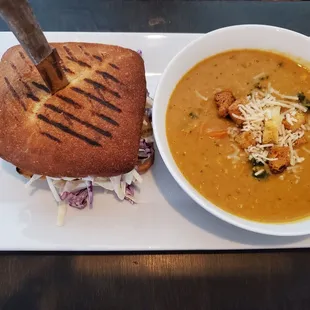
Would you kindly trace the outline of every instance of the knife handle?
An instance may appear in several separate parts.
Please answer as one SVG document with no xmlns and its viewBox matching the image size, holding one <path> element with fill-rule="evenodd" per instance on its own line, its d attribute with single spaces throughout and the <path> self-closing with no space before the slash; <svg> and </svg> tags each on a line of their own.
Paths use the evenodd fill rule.
<svg viewBox="0 0 310 310">
<path fill-rule="evenodd" d="M 39 64 L 42 60 L 52 53 L 52 49 L 48 43 L 37 21 L 27 0 L 0 0 L 0 15 L 5 21 L 20 43 L 28 55 L 35 65 Z"/>
</svg>

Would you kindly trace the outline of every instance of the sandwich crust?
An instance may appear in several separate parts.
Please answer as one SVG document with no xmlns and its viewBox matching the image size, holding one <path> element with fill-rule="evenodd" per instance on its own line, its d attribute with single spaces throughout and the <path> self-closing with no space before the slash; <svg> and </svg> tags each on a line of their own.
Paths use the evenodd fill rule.
<svg viewBox="0 0 310 310">
<path fill-rule="evenodd" d="M 133 169 L 136 164 L 146 97 L 146 85 L 143 59 L 134 51 L 116 46 L 85 43 L 57 43 L 52 45 L 58 50 L 69 85 L 52 96 L 38 72 L 20 46 L 14 46 L 3 55 L 0 65 L 0 157 L 12 163 L 21 169 L 45 176 L 60 177 L 111 176 L 125 173 Z"/>
</svg>

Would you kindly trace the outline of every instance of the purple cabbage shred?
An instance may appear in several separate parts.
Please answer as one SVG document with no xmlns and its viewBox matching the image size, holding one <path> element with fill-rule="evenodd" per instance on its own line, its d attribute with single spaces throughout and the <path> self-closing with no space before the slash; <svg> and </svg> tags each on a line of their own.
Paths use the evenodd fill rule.
<svg viewBox="0 0 310 310">
<path fill-rule="evenodd" d="M 148 143 L 148 142 L 145 141 L 145 139 L 141 139 L 140 142 L 139 150 L 139 154 L 138 156 L 140 160 L 142 159 L 146 159 L 152 156 L 154 152 L 154 147 L 153 142 Z"/>
<path fill-rule="evenodd" d="M 126 200 L 133 204 L 135 203 L 134 198 L 133 200 L 134 196 L 134 185 L 130 184 L 132 185 L 126 184 L 125 195 L 126 193 L 125 200 Z"/>
<path fill-rule="evenodd" d="M 69 192 L 63 192 L 60 196 L 61 200 L 62 200 L 69 204 L 69 206 L 79 209 L 84 209 L 87 205 L 87 203 L 91 209 L 93 205 L 93 185 L 91 181 L 87 181 L 86 184 L 86 188 L 77 191 Z"/>
<path fill-rule="evenodd" d="M 64 201 L 66 201 L 69 205 L 70 206 L 79 209 L 83 209 L 87 206 L 88 198 L 88 191 L 86 188 L 75 192 L 64 192 L 62 193 L 60 198 Z"/>
<path fill-rule="evenodd" d="M 133 197 L 134 195 L 134 186 L 132 184 L 128 185 L 130 184 L 126 184 L 126 195 L 131 196 Z"/>
</svg>

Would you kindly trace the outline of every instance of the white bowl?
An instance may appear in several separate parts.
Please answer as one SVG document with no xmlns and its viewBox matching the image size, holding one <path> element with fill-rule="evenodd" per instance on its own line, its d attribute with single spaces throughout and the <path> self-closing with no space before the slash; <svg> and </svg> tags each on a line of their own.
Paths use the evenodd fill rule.
<svg viewBox="0 0 310 310">
<path fill-rule="evenodd" d="M 238 227 L 251 231 L 264 234 L 282 236 L 294 236 L 310 234 L 310 219 L 287 223 L 273 224 L 255 222 L 238 217 L 225 211 L 211 203 L 198 192 L 186 179 L 176 164 L 170 151 L 166 135 L 166 112 L 168 103 L 171 95 L 176 85 L 183 75 L 199 62 L 204 59 L 211 56 L 227 50 L 247 48 L 267 50 L 271 50 L 289 55 L 294 57 L 301 58 L 310 63 L 310 40 L 307 36 L 288 30 L 276 27 L 261 25 L 240 25 L 220 29 L 206 34 L 188 45 L 174 57 L 167 67 L 162 76 L 155 95 L 153 111 L 153 123 L 156 142 L 161 155 L 167 167 L 174 178 L 187 194 L 206 210 L 221 219 Z"/>
</svg>

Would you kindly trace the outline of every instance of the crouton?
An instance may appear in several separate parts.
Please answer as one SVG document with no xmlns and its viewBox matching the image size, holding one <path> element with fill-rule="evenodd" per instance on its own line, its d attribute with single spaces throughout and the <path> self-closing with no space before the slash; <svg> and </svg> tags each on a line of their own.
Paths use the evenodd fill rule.
<svg viewBox="0 0 310 310">
<path fill-rule="evenodd" d="M 296 141 L 294 145 L 294 147 L 298 148 L 299 147 L 307 143 L 308 142 L 306 137 L 304 136 L 303 136 L 297 140 Z"/>
<path fill-rule="evenodd" d="M 248 102 L 246 98 L 244 97 L 242 98 L 240 98 L 234 101 L 234 103 L 229 107 L 228 112 L 230 117 L 238 126 L 242 126 L 244 120 L 236 117 L 242 117 L 242 114 L 240 110 L 239 109 L 239 105 L 246 105 Z"/>
<path fill-rule="evenodd" d="M 265 121 L 265 125 L 263 135 L 263 143 L 266 144 L 272 143 L 276 144 L 278 143 L 279 133 L 279 126 L 280 128 L 282 118 L 280 112 L 281 108 L 277 106 L 268 109 L 271 115 L 271 118 Z"/>
<path fill-rule="evenodd" d="M 231 104 L 235 101 L 235 97 L 233 95 L 231 91 L 227 90 L 223 91 L 222 91 L 215 94 L 214 99 L 215 102 L 218 108 L 218 115 L 221 117 L 226 117 L 228 114 L 228 109 Z"/>
<path fill-rule="evenodd" d="M 293 133 L 299 129 L 300 129 L 301 125 L 302 125 L 306 123 L 306 114 L 302 112 L 297 112 L 292 118 L 296 119 L 298 121 L 293 121 L 292 124 L 289 123 L 285 117 L 284 120 L 282 122 L 284 126 L 287 130 L 292 130 Z"/>
<path fill-rule="evenodd" d="M 277 160 L 268 161 L 268 165 L 270 169 L 271 172 L 275 174 L 281 173 L 289 166 L 290 162 L 290 154 L 289 147 L 272 147 L 268 155 L 269 158 L 277 158 Z"/>
<path fill-rule="evenodd" d="M 235 140 L 239 145 L 242 149 L 245 149 L 253 145 L 255 145 L 256 142 L 254 138 L 252 133 L 247 131 L 246 132 L 242 132 L 235 137 Z"/>
</svg>

